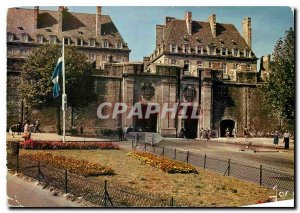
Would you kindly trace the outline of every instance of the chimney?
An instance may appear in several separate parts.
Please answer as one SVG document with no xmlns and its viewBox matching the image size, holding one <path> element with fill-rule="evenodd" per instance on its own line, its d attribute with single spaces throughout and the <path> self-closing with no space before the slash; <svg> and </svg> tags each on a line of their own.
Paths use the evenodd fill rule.
<svg viewBox="0 0 300 213">
<path fill-rule="evenodd" d="M 251 19 L 250 17 L 244 17 L 242 25 L 242 35 L 244 39 L 249 46 L 251 49 L 252 47 L 252 40 Z"/>
<path fill-rule="evenodd" d="M 156 25 L 156 48 L 164 39 L 164 25 Z"/>
<path fill-rule="evenodd" d="M 34 6 L 34 28 L 37 29 L 38 27 L 38 20 L 39 10 L 39 6 Z"/>
<path fill-rule="evenodd" d="M 102 7 L 100 6 L 96 6 L 96 36 L 101 36 L 101 23 Z"/>
<path fill-rule="evenodd" d="M 184 18 L 186 22 L 187 30 L 187 31 L 189 35 L 192 35 L 192 12 L 186 12 Z"/>
<path fill-rule="evenodd" d="M 209 16 L 208 21 L 210 24 L 211 29 L 213 37 L 216 37 L 216 15 L 215 14 L 211 14 L 213 15 Z"/>
<path fill-rule="evenodd" d="M 58 15 L 58 31 L 61 32 L 63 31 L 63 13 L 65 9 L 65 7 L 63 6 L 59 6 Z"/>
<path fill-rule="evenodd" d="M 176 18 L 172 17 L 165 17 L 165 24 L 167 24 Z"/>
</svg>

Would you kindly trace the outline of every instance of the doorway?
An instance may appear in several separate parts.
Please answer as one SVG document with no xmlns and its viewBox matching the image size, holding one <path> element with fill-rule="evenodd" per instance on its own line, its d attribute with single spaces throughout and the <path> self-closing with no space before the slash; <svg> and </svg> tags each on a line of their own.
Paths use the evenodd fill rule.
<svg viewBox="0 0 300 213">
<path fill-rule="evenodd" d="M 230 134 L 228 135 L 231 137 L 233 137 L 232 132 L 232 131 L 235 127 L 235 121 L 228 119 L 224 120 L 223 119 L 220 123 L 220 136 L 222 137 L 226 137 L 226 130 L 228 129 Z"/>
<path fill-rule="evenodd" d="M 156 113 L 150 114 L 149 118 L 147 119 L 145 118 L 147 107 L 149 105 L 143 104 L 141 105 L 142 113 L 142 118 L 138 118 L 138 116 L 135 116 L 135 122 L 134 131 L 152 132 L 157 132 L 157 121 L 158 113 Z M 152 111 L 154 109 L 153 107 Z M 154 107 L 156 106 L 151 106 Z"/>
<path fill-rule="evenodd" d="M 183 119 L 183 125 L 185 132 L 185 137 L 188 138 L 192 139 L 197 138 L 198 120 L 199 119 L 191 118 L 192 116 L 193 107 L 192 106 L 188 106 L 186 113 L 187 118 L 185 119 Z"/>
</svg>

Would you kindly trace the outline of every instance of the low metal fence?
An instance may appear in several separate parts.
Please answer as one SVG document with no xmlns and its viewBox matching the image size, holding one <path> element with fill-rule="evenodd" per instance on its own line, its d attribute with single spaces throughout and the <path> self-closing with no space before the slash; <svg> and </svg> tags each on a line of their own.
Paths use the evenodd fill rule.
<svg viewBox="0 0 300 213">
<path fill-rule="evenodd" d="M 7 154 L 7 168 L 38 180 L 56 188 L 64 193 L 70 193 L 77 197 L 81 197 L 99 207 L 171 207 L 188 206 L 177 202 L 176 203 L 173 197 L 167 199 L 155 195 L 144 193 L 137 193 L 130 191 L 132 190 L 120 185 L 111 184 L 107 181 L 102 181 L 98 180 L 94 177 L 85 177 L 70 172 L 66 170 L 59 169 L 45 164 L 42 162 L 34 162 L 17 155 L 11 154 Z"/>
<path fill-rule="evenodd" d="M 232 176 L 244 180 L 256 183 L 264 187 L 271 188 L 276 187 L 280 190 L 288 191 L 294 193 L 294 174 L 286 171 L 280 170 L 262 165 L 255 166 L 229 159 L 212 156 L 205 154 L 201 154 L 188 151 L 180 150 L 174 148 L 163 146 L 152 146 L 146 143 L 140 143 L 134 146 L 134 142 L 132 148 L 150 152 L 159 155 L 163 156 L 183 162 L 189 163 L 196 166 L 209 170 L 222 173 L 225 176 Z"/>
</svg>

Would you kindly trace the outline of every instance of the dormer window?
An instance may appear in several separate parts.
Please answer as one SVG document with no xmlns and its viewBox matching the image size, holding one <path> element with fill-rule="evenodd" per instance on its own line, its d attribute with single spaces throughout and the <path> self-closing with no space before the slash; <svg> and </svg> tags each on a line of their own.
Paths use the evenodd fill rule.
<svg viewBox="0 0 300 213">
<path fill-rule="evenodd" d="M 233 49 L 232 52 L 232 56 L 237 57 L 239 56 L 239 50 L 237 49 Z"/>
<path fill-rule="evenodd" d="M 204 47 L 198 46 L 196 48 L 196 54 L 203 54 L 203 50 L 204 52 L 203 48 Z"/>
<path fill-rule="evenodd" d="M 68 37 L 64 37 L 63 40 L 64 44 L 69 45 L 70 45 L 70 38 Z"/>
<path fill-rule="evenodd" d="M 109 48 L 109 41 L 107 40 L 103 40 L 103 48 Z"/>
<path fill-rule="evenodd" d="M 10 42 L 14 41 L 14 34 L 10 33 L 8 33 L 7 36 L 7 41 Z"/>
<path fill-rule="evenodd" d="M 44 41 L 44 39 L 43 35 L 37 35 L 37 42 L 39 43 L 43 43 Z"/>
<path fill-rule="evenodd" d="M 122 41 L 118 41 L 116 44 L 116 48 L 121 49 L 123 48 L 123 44 Z"/>
<path fill-rule="evenodd" d="M 21 37 L 21 41 L 24 42 L 28 42 L 28 34 L 22 34 Z"/>
<path fill-rule="evenodd" d="M 183 53 L 190 53 L 190 46 L 188 45 L 183 45 L 182 49 L 183 47 Z"/>
<path fill-rule="evenodd" d="M 50 35 L 50 40 L 49 40 L 51 44 L 56 44 L 57 42 L 57 37 L 54 35 Z"/>
<path fill-rule="evenodd" d="M 176 53 L 177 51 L 178 53 L 178 49 L 176 44 L 175 43 L 171 43 L 173 44 L 170 44 L 170 52 Z"/>
<path fill-rule="evenodd" d="M 89 41 L 89 46 L 91 47 L 95 47 L 96 42 L 94 38 L 90 38 Z"/>
<path fill-rule="evenodd" d="M 244 50 L 244 57 L 249 57 L 250 59 L 251 55 L 251 51 L 249 50 Z"/>
<path fill-rule="evenodd" d="M 79 46 L 83 46 L 83 39 L 81 38 L 77 38 L 76 45 Z"/>
<path fill-rule="evenodd" d="M 216 50 L 215 46 L 211 45 L 207 47 L 207 51 L 209 55 L 215 55 L 216 54 Z"/>
<path fill-rule="evenodd" d="M 222 56 L 226 56 L 227 54 L 227 49 L 225 48 L 221 48 L 221 54 Z"/>
</svg>

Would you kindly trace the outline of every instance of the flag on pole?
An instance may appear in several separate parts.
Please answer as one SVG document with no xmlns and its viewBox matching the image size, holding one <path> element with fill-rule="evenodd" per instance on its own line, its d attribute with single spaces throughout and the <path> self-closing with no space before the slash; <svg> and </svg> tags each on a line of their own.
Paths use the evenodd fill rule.
<svg viewBox="0 0 300 213">
<path fill-rule="evenodd" d="M 51 79 L 54 85 L 53 86 L 53 97 L 55 98 L 59 96 L 60 87 L 59 86 L 59 76 L 61 75 L 62 71 L 62 64 L 63 58 L 61 57 L 59 58 L 53 73 Z"/>
</svg>

